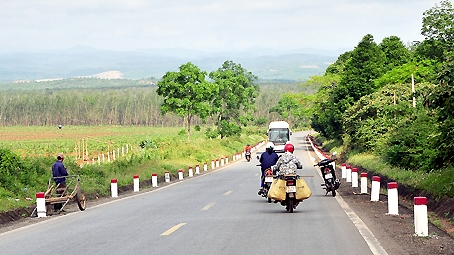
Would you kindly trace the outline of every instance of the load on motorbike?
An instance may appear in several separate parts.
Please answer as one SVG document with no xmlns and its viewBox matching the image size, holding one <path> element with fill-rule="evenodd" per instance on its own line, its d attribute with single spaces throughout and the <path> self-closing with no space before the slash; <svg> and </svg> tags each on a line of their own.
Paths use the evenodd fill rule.
<svg viewBox="0 0 454 255">
<path fill-rule="evenodd" d="M 330 159 L 324 159 L 313 166 L 319 166 L 324 182 L 322 185 L 326 191 L 325 196 L 330 192 L 334 198 L 336 195 L 336 191 L 339 187 L 340 185 L 340 181 L 336 177 L 335 171 L 332 162 L 334 162 L 337 158 L 334 157 Z M 337 154 L 335 153 L 332 155 L 334 156 Z"/>
<path fill-rule="evenodd" d="M 284 206 L 288 212 L 293 212 L 301 201 L 310 197 L 312 193 L 308 186 L 303 178 L 296 174 L 296 169 L 302 169 L 302 166 L 298 159 L 293 154 L 294 148 L 292 144 L 288 143 L 284 149 L 285 153 L 280 157 L 277 164 L 273 166 L 273 170 L 277 174 L 277 178 L 273 182 L 268 193 L 268 197 L 275 200 L 275 203 L 280 202 L 282 206 Z"/>
</svg>

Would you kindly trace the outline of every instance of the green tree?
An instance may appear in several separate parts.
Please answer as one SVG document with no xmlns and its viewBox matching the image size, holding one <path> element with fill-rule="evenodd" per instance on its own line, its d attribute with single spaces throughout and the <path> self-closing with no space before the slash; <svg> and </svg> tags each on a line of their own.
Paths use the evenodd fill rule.
<svg viewBox="0 0 454 255">
<path fill-rule="evenodd" d="M 259 87 L 255 82 L 258 78 L 245 69 L 239 64 L 237 64 L 232 61 L 225 61 L 219 69 L 210 73 L 209 76 L 213 81 L 218 91 L 212 101 L 212 114 L 215 116 L 219 134 L 223 137 L 230 136 L 239 133 L 241 130 L 241 125 L 246 125 L 248 121 L 252 119 L 251 113 L 254 109 L 255 101 L 258 95 Z"/>
<path fill-rule="evenodd" d="M 346 64 L 338 86 L 334 87 L 333 92 L 329 94 L 328 105 L 323 103 L 323 107 L 328 108 L 330 112 L 323 113 L 313 120 L 316 128 L 323 123 L 331 127 L 324 127 L 327 137 L 332 138 L 340 139 L 343 133 L 342 122 L 342 114 L 355 102 L 363 96 L 373 93 L 376 89 L 374 80 L 380 77 L 384 72 L 385 55 L 374 41 L 373 36 L 367 33 L 352 52 Z M 323 115 L 325 117 L 320 119 Z"/>
<path fill-rule="evenodd" d="M 408 49 L 404 45 L 400 38 L 396 36 L 389 36 L 391 37 L 384 38 L 379 45 L 380 50 L 381 49 L 385 56 L 385 71 L 391 70 L 395 67 L 401 66 L 406 63 L 410 60 L 410 53 Z"/>
<path fill-rule="evenodd" d="M 439 75 L 438 80 L 439 80 L 439 84 L 428 98 L 427 103 L 429 107 L 437 111 L 438 115 L 438 124 L 439 134 L 437 138 L 438 150 L 440 152 L 436 162 L 446 164 L 452 164 L 454 159 L 454 54 L 452 53 L 447 56 L 447 61 Z"/>
<path fill-rule="evenodd" d="M 454 43 L 454 9 L 451 3 L 447 0 L 442 0 L 440 4 L 424 12 L 422 21 L 423 21 L 421 33 L 425 38 L 427 40 L 433 40 L 441 42 L 445 46 L 447 51 L 451 51 Z"/>
<path fill-rule="evenodd" d="M 312 114 L 313 106 L 315 99 L 315 95 L 307 95 L 304 93 L 297 93 L 299 94 L 291 93 L 285 93 L 274 107 L 270 108 L 270 112 L 275 112 L 279 114 L 282 118 L 288 121 L 290 125 L 294 128 L 298 127 L 302 125 L 306 126 L 309 125 L 308 121 Z"/>
<path fill-rule="evenodd" d="M 416 83 L 421 83 L 425 82 L 432 83 L 436 83 L 437 73 L 438 68 L 439 70 L 439 65 L 437 61 L 428 59 L 415 62 L 410 62 L 394 68 L 386 73 L 382 76 L 374 81 L 377 88 L 382 88 L 389 84 L 398 84 L 411 83 L 411 75 L 413 74 L 415 84 Z"/>
<path fill-rule="evenodd" d="M 340 74 L 344 71 L 346 63 L 350 59 L 351 53 L 351 51 L 347 51 L 339 56 L 335 63 L 332 64 L 326 69 L 325 74 Z"/>
<path fill-rule="evenodd" d="M 210 103 L 217 91 L 215 86 L 211 83 L 205 80 L 207 73 L 190 62 L 187 63 L 180 66 L 178 72 L 167 72 L 157 84 L 158 88 L 157 91 L 158 95 L 165 97 L 161 106 L 161 112 L 164 114 L 168 112 L 172 112 L 181 117 L 186 117 L 188 142 L 190 139 L 190 133 L 191 121 L 195 115 L 205 120 L 209 115 L 211 110 Z"/>
</svg>

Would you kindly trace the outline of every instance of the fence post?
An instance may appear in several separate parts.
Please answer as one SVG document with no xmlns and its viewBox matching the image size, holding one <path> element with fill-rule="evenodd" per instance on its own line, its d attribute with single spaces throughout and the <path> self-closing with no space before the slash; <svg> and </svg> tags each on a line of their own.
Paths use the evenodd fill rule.
<svg viewBox="0 0 454 255">
<path fill-rule="evenodd" d="M 387 184 L 388 190 L 388 214 L 394 215 L 398 215 L 398 191 L 397 186 L 398 188 L 398 183 L 396 182 L 390 182 Z"/>
<path fill-rule="evenodd" d="M 344 178 L 345 180 L 346 176 L 346 163 L 342 163 L 341 170 L 342 168 L 342 178 Z"/>
<path fill-rule="evenodd" d="M 133 191 L 136 192 L 140 191 L 139 190 L 139 177 L 138 175 L 134 175 L 133 179 L 134 189 Z"/>
<path fill-rule="evenodd" d="M 425 197 L 414 197 L 414 216 L 415 234 L 418 236 L 428 236 L 428 227 L 427 206 L 427 198 Z"/>
<path fill-rule="evenodd" d="M 36 200 L 37 206 L 36 211 L 37 209 L 37 217 L 39 218 L 48 216 L 46 214 L 45 196 L 45 193 L 43 192 L 39 192 L 37 193 L 36 194 Z"/>
<path fill-rule="evenodd" d="M 113 198 L 116 197 L 118 197 L 118 191 L 117 178 L 116 180 L 115 178 L 111 180 L 111 194 Z"/>
<path fill-rule="evenodd" d="M 367 194 L 367 177 L 368 177 L 367 173 L 363 172 L 362 174 L 361 172 L 361 194 Z"/>
<path fill-rule="evenodd" d="M 346 182 L 352 182 L 352 178 L 351 173 L 352 172 L 351 167 L 352 166 L 348 165 L 346 167 Z"/>
<path fill-rule="evenodd" d="M 184 179 L 183 174 L 183 170 L 180 169 L 178 172 L 179 180 L 183 180 Z"/>
<path fill-rule="evenodd" d="M 371 201 L 375 202 L 379 201 L 380 185 L 380 177 L 378 176 L 373 176 L 372 179 L 371 196 Z"/>
<path fill-rule="evenodd" d="M 196 164 L 195 170 L 195 174 L 198 174 L 196 175 L 200 174 L 200 171 L 199 164 Z"/>
<path fill-rule="evenodd" d="M 157 175 L 158 174 L 154 173 L 152 175 L 152 187 L 158 187 L 158 184 Z"/>
<path fill-rule="evenodd" d="M 170 182 L 170 175 L 169 171 L 166 171 L 165 174 L 165 182 L 168 183 Z"/>
<path fill-rule="evenodd" d="M 358 187 L 358 169 L 356 168 L 352 168 L 351 178 L 352 180 L 351 179 L 352 183 L 352 187 Z"/>
</svg>

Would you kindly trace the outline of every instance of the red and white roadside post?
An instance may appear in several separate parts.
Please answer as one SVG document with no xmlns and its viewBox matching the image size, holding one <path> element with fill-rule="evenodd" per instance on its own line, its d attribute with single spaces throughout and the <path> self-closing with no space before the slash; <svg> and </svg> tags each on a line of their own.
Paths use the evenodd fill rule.
<svg viewBox="0 0 454 255">
<path fill-rule="evenodd" d="M 183 170 L 180 169 L 178 172 L 179 180 L 183 180 L 184 176 L 183 178 Z"/>
<path fill-rule="evenodd" d="M 216 168 L 219 168 L 220 164 L 218 157 L 216 160 Z"/>
<path fill-rule="evenodd" d="M 361 194 L 367 194 L 367 177 L 368 177 L 367 173 L 363 172 L 360 176 L 361 176 Z"/>
<path fill-rule="evenodd" d="M 170 182 L 170 175 L 169 171 L 166 171 L 165 174 L 165 182 L 168 183 Z"/>
<path fill-rule="evenodd" d="M 200 174 L 200 169 L 199 164 L 196 164 L 195 170 L 195 174 L 198 174 L 196 175 Z"/>
<path fill-rule="evenodd" d="M 215 162 L 213 159 L 211 162 L 211 169 L 214 169 L 215 167 Z"/>
<path fill-rule="evenodd" d="M 222 167 L 224 165 L 225 161 L 224 157 L 221 158 L 221 163 L 220 163 Z"/>
<path fill-rule="evenodd" d="M 43 192 L 39 192 L 37 194 L 36 192 L 37 213 L 37 217 L 39 218 L 48 216 L 46 214 L 45 197 L 45 193 Z"/>
<path fill-rule="evenodd" d="M 352 166 L 348 165 L 346 167 L 346 182 L 350 183 L 351 181 L 352 183 L 352 178 L 351 174 L 352 170 L 351 172 L 351 167 Z"/>
<path fill-rule="evenodd" d="M 189 166 L 188 173 L 188 177 L 193 177 L 193 170 L 192 166 Z"/>
<path fill-rule="evenodd" d="M 139 192 L 139 177 L 138 175 L 134 175 L 133 180 L 133 191 L 135 192 Z"/>
<path fill-rule="evenodd" d="M 342 163 L 341 169 L 342 171 L 342 178 L 344 178 L 345 179 L 347 175 L 346 172 L 346 163 Z"/>
<path fill-rule="evenodd" d="M 388 214 L 392 215 L 396 215 L 400 214 L 398 212 L 398 183 L 396 182 L 390 182 L 387 184 L 388 190 Z"/>
<path fill-rule="evenodd" d="M 379 201 L 380 185 L 380 177 L 378 176 L 373 176 L 372 179 L 371 196 L 371 201 L 375 202 Z"/>
<path fill-rule="evenodd" d="M 204 171 L 207 171 L 208 170 L 207 163 L 206 161 L 204 164 Z"/>
<path fill-rule="evenodd" d="M 118 190 L 117 179 L 113 178 L 115 179 L 111 179 L 111 195 L 113 198 L 118 197 Z"/>
<path fill-rule="evenodd" d="M 415 235 L 420 236 L 428 236 L 428 226 L 427 205 L 427 198 L 425 197 L 414 197 L 414 219 L 415 231 Z"/>
<path fill-rule="evenodd" d="M 229 160 L 227 155 L 225 158 L 225 164 L 228 164 Z"/>
<path fill-rule="evenodd" d="M 158 182 L 157 175 L 158 174 L 154 173 L 152 175 L 152 187 L 158 187 Z"/>
<path fill-rule="evenodd" d="M 351 178 L 352 180 L 352 187 L 357 188 L 358 186 L 358 169 L 356 168 L 352 168 Z"/>
</svg>

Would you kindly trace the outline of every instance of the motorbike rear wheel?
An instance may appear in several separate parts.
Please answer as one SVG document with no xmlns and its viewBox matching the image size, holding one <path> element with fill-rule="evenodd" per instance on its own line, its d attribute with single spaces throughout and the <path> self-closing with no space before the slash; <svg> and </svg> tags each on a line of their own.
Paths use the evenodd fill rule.
<svg viewBox="0 0 454 255">
<path fill-rule="evenodd" d="M 288 212 L 293 213 L 294 207 L 294 201 L 293 199 L 289 199 L 288 204 Z"/>
<path fill-rule="evenodd" d="M 335 197 L 336 195 L 336 190 L 334 188 L 332 191 L 332 197 Z"/>
</svg>

